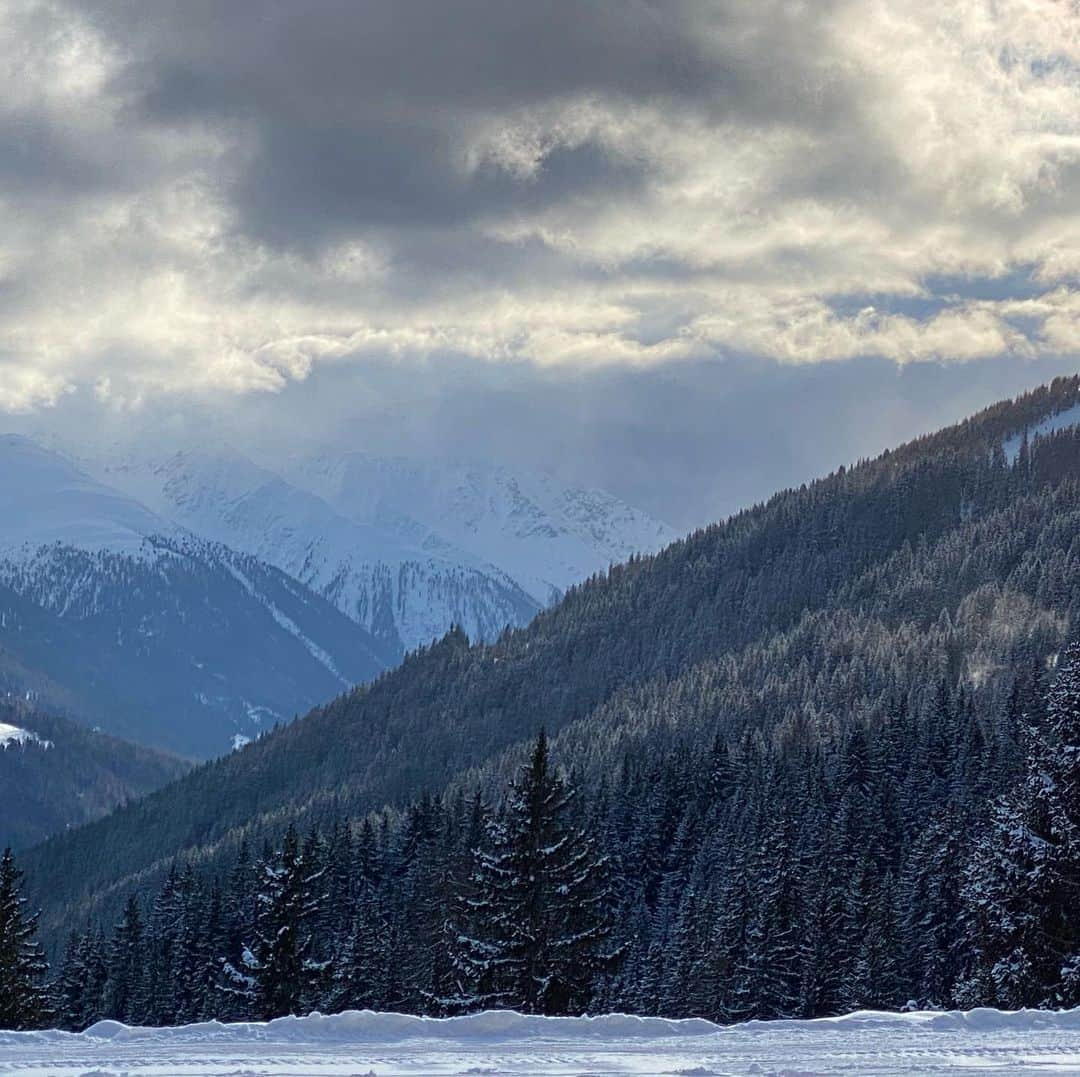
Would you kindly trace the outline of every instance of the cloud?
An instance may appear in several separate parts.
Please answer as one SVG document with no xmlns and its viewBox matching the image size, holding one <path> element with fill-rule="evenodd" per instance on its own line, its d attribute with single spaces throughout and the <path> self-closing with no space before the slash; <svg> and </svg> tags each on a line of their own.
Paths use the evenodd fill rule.
<svg viewBox="0 0 1080 1077">
<path fill-rule="evenodd" d="M 7 424 L 35 436 L 55 436 L 82 452 L 97 439 L 165 453 L 172 447 L 230 445 L 272 466 L 291 454 L 358 448 L 377 453 L 498 461 L 512 469 L 545 469 L 567 483 L 605 488 L 682 529 L 703 525 L 771 494 L 955 421 L 988 404 L 1075 369 L 1075 361 L 999 358 L 973 364 L 919 363 L 897 366 L 892 360 L 865 358 L 798 364 L 755 358 L 674 360 L 642 367 L 622 364 L 554 366 L 520 360 L 497 363 L 460 354 L 442 353 L 425 358 L 371 353 L 363 362 L 331 361 L 316 375 L 289 384 L 280 393 L 151 395 L 135 407 L 102 407 L 90 391 L 64 394 L 52 409 L 7 418 Z"/>
<path fill-rule="evenodd" d="M 1032 363 L 1080 351 L 1080 8 L 1074 0 L 820 0 L 816 3 L 602 0 L 584 5 L 467 0 L 442 3 L 255 2 L 160 4 L 21 0 L 0 11 L 0 410 L 35 409 L 80 395 L 126 413 L 157 400 L 259 394 L 295 398 L 300 386 L 342 369 L 384 364 L 413 371 L 412 392 L 436 368 L 481 370 L 494 386 L 521 369 L 551 368 L 558 384 L 631 373 L 652 387 L 665 368 L 707 370 L 720 359 L 801 365 L 883 359 L 895 365 L 995 358 Z"/>
</svg>

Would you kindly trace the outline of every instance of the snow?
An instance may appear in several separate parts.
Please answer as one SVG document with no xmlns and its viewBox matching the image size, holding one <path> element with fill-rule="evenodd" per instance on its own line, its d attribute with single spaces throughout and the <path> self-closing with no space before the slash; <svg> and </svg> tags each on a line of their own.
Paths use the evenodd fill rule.
<svg viewBox="0 0 1080 1077">
<path fill-rule="evenodd" d="M 36 744 L 44 748 L 52 747 L 52 742 L 43 739 L 31 731 L 12 725 L 0 722 L 0 750 L 5 750 L 12 745 Z"/>
<path fill-rule="evenodd" d="M 140 1029 L 104 1021 L 77 1035 L 58 1032 L 0 1033 L 0 1073 L 34 1077 L 214 1075 L 301 1075 L 402 1077 L 406 1075 L 495 1074 L 507 1077 L 597 1074 L 671 1075 L 768 1074 L 977 1074 L 989 1069 L 1011 1074 L 1080 1072 L 1080 1012 L 1006 1011 L 982 1010 L 896 1014 L 861 1011 L 842 1017 L 808 1021 L 753 1022 L 724 1027 L 700 1020 L 670 1020 L 619 1015 L 590 1018 L 544 1018 L 499 1011 L 442 1020 L 368 1011 L 232 1025 L 214 1022 L 171 1029 Z"/>
<path fill-rule="evenodd" d="M 669 527 L 601 490 L 566 487 L 550 476 L 539 472 L 511 472 L 501 466 L 449 459 L 425 460 L 351 453 L 338 456 L 321 456 L 293 462 L 289 473 L 292 480 L 319 494 L 339 512 L 356 521 L 406 534 L 430 547 L 444 542 L 502 570 L 543 606 L 571 586 L 614 563 L 624 562 L 632 553 L 656 551 L 677 537 Z"/>
<path fill-rule="evenodd" d="M 211 451 L 178 451 L 157 459 L 126 455 L 84 460 L 84 465 L 103 481 L 119 487 L 177 525 L 278 567 L 333 603 L 346 615 L 377 635 L 394 634 L 404 649 L 412 649 L 442 635 L 451 624 L 461 624 L 472 638 L 495 636 L 506 623 L 523 623 L 540 607 L 499 569 L 445 542 L 413 544 L 410 534 L 357 521 L 336 511 L 325 500 L 228 448 Z"/>
<path fill-rule="evenodd" d="M 1044 436 L 1080 424 L 1080 402 L 1071 407 L 1054 415 L 1048 416 L 1026 430 L 1029 442 L 1040 436 Z M 1007 459 L 1010 465 L 1015 464 L 1019 456 L 1024 432 L 1021 432 L 1007 439 L 1002 445 Z"/>
<path fill-rule="evenodd" d="M 380 636 L 392 630 L 406 650 L 429 642 L 457 623 L 473 638 L 494 638 L 506 624 L 521 624 L 572 585 L 638 551 L 653 551 L 675 538 L 669 528 L 601 491 L 567 489 L 546 475 L 511 474 L 500 468 L 449 461 L 418 461 L 353 454 L 294 460 L 273 471 L 227 446 L 176 451 L 154 458 L 123 452 L 82 459 L 82 465 L 102 482 L 122 490 L 171 523 L 277 566 L 335 604 L 345 614 Z"/>
<path fill-rule="evenodd" d="M 225 568 L 250 595 L 262 604 L 278 626 L 291 635 L 307 650 L 310 655 L 339 681 L 344 688 L 349 686 L 349 680 L 342 675 L 331 655 L 322 648 L 303 632 L 298 625 L 275 605 L 268 596 L 260 592 L 237 566 L 226 560 L 221 563 Z"/>
</svg>

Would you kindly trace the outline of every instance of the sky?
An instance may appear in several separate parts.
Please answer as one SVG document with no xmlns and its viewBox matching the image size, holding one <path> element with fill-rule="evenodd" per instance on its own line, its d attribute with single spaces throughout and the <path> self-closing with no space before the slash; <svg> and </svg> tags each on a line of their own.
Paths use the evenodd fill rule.
<svg viewBox="0 0 1080 1077">
<path fill-rule="evenodd" d="M 274 0 L 184 3 L 8 0 L 0 8 L 0 426 L 139 438 L 229 436 L 268 453 L 331 448 L 486 458 L 608 488 L 682 528 L 695 525 L 1080 366 L 1080 4 L 1075 0 L 724 0 L 716 1 Z"/>
</svg>

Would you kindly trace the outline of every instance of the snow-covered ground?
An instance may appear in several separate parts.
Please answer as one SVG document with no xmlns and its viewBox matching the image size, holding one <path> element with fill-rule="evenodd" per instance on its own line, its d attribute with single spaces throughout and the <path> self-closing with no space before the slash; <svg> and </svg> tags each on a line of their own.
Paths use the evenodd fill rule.
<svg viewBox="0 0 1080 1077">
<path fill-rule="evenodd" d="M 79 1035 L 58 1032 L 0 1033 L 0 1074 L 52 1077 L 188 1077 L 267 1077 L 335 1075 L 391 1077 L 476 1074 L 497 1075 L 658 1075 L 783 1074 L 893 1074 L 1080 1073 L 1080 1009 L 1061 1013 L 976 1010 L 967 1012 L 892 1014 L 865 1012 L 815 1021 L 754 1022 L 725 1028 L 699 1020 L 679 1021 L 621 1016 L 561 1020 L 494 1012 L 446 1021 L 360 1011 L 328 1017 L 286 1018 L 266 1024 L 204 1024 L 175 1029 L 134 1029 L 106 1021 Z"/>
</svg>

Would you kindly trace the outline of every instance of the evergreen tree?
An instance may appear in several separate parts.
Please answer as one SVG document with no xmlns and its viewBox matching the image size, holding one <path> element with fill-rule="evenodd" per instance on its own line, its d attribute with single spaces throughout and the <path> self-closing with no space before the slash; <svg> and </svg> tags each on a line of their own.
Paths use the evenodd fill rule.
<svg viewBox="0 0 1080 1077">
<path fill-rule="evenodd" d="M 319 983 L 327 967 L 312 958 L 313 941 L 309 926 L 320 904 L 322 871 L 310 869 L 308 859 L 301 854 L 298 833 L 291 825 L 285 834 L 281 850 L 261 862 L 257 895 L 258 908 L 254 943 L 245 952 L 245 965 L 251 978 L 256 1015 L 263 1020 L 291 1014 L 300 1014 L 311 1008 L 318 995 Z"/>
<path fill-rule="evenodd" d="M 23 1030 L 40 1027 L 48 1017 L 47 995 L 43 983 L 48 968 L 41 947 L 35 940 L 37 917 L 25 913 L 25 900 L 21 895 L 22 874 L 16 866 L 12 852 L 8 847 L 0 858 L 0 1029 Z"/>
<path fill-rule="evenodd" d="M 1026 1005 L 1075 1005 L 1080 999 L 1080 984 L 1071 973 L 1080 957 L 1080 643 L 1074 643 L 1063 657 L 1060 672 L 1048 696 L 1044 722 L 1032 732 L 1026 772 L 1018 788 L 995 803 L 991 821 L 969 865 L 964 890 L 969 942 L 975 961 L 963 989 L 965 999 L 990 991 L 993 1003 L 1011 1008 Z"/>
<path fill-rule="evenodd" d="M 123 916 L 114 933 L 109 964 L 109 981 L 105 1008 L 107 1017 L 130 1024 L 146 1024 L 150 1017 L 150 1002 L 147 978 L 147 951 L 142 914 L 137 896 L 132 893 L 127 900 Z"/>
<path fill-rule="evenodd" d="M 476 892 L 464 902 L 471 915 L 456 945 L 455 962 L 477 1005 L 499 1004 L 535 1013 L 567 1014 L 584 1012 L 590 1001 L 592 984 L 609 953 L 611 899 L 603 879 L 605 863 L 596 853 L 590 839 L 568 821 L 573 792 L 551 768 L 546 735 L 541 731 L 528 764 L 522 768 L 503 817 L 490 828 L 490 849 L 481 850 L 472 884 Z"/>
</svg>

